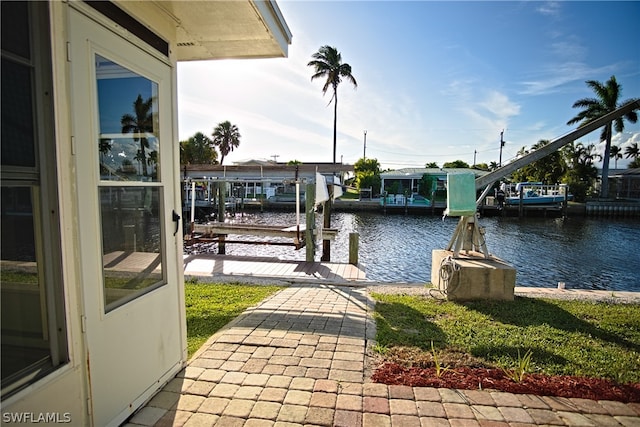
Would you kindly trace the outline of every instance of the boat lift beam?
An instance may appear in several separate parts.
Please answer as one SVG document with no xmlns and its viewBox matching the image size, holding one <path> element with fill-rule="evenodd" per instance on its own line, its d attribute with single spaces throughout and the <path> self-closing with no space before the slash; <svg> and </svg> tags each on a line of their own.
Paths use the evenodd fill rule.
<svg viewBox="0 0 640 427">
<path fill-rule="evenodd" d="M 640 110 L 640 100 L 628 103 L 619 108 L 568 133 L 551 141 L 546 145 L 503 166 L 475 180 L 477 190 L 486 187 L 481 196 L 476 203 L 479 206 L 490 190 L 491 186 L 497 181 L 507 175 L 529 164 L 542 159 L 566 145 L 587 134 L 635 110 Z"/>
</svg>

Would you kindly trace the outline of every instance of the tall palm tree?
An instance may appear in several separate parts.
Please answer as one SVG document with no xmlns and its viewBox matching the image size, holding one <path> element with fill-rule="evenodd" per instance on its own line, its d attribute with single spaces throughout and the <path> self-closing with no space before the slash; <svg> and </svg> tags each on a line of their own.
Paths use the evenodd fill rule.
<svg viewBox="0 0 640 427">
<path fill-rule="evenodd" d="M 220 163 L 222 166 L 225 156 L 227 155 L 239 146 L 241 136 L 237 126 L 231 124 L 228 120 L 223 122 L 219 123 L 212 134 L 214 146 L 217 146 L 221 154 Z"/>
<path fill-rule="evenodd" d="M 325 45 L 312 55 L 313 60 L 306 65 L 314 68 L 314 73 L 311 77 L 312 81 L 317 78 L 326 78 L 322 91 L 324 96 L 329 88 L 333 89 L 332 97 L 329 103 L 334 102 L 334 117 L 333 140 L 333 163 L 336 164 L 337 126 L 337 106 L 338 104 L 337 91 L 339 84 L 345 79 L 349 81 L 357 88 L 357 83 L 352 73 L 351 65 L 342 62 L 341 54 L 333 47 Z"/>
<path fill-rule="evenodd" d="M 611 146 L 610 154 L 610 158 L 614 159 L 614 166 L 616 170 L 617 168 L 617 162 L 618 160 L 623 158 L 622 150 L 620 146 L 614 145 Z"/>
<path fill-rule="evenodd" d="M 149 142 L 146 136 L 142 136 L 148 133 L 153 133 L 153 99 L 151 97 L 144 101 L 140 93 L 133 104 L 134 115 L 128 113 L 123 115 L 121 119 L 122 133 L 134 133 L 133 140 L 140 143 L 140 148 L 137 156 L 141 158 L 143 176 L 148 176 L 147 165 L 145 160 L 146 156 L 145 151 L 149 146 Z"/>
<path fill-rule="evenodd" d="M 573 108 L 580 108 L 584 109 L 566 123 L 569 125 L 580 123 L 579 126 L 583 126 L 592 121 L 605 115 L 630 102 L 635 102 L 636 98 L 624 101 L 619 104 L 619 99 L 621 92 L 621 86 L 616 80 L 614 75 L 604 84 L 593 79 L 585 82 L 596 94 L 597 98 L 586 98 L 580 99 L 573 104 Z M 623 119 L 625 118 L 632 123 L 636 123 L 638 117 L 635 109 L 624 116 L 620 117 L 605 125 L 601 133 L 600 140 L 605 142 L 605 150 L 603 158 L 601 197 L 608 198 L 608 178 L 612 131 L 623 132 L 624 128 L 624 124 Z"/>
</svg>

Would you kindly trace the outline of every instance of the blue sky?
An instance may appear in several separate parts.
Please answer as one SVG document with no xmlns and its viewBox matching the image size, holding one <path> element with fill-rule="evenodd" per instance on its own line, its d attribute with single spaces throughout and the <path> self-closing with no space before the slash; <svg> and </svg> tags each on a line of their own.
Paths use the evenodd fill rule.
<svg viewBox="0 0 640 427">
<path fill-rule="evenodd" d="M 182 141 L 199 131 L 210 135 L 217 124 L 226 120 L 238 126 L 242 138 L 239 147 L 225 158 L 225 164 L 251 159 L 268 159 L 280 161 L 332 162 L 333 107 L 330 94 L 322 95 L 322 80 L 311 81 L 312 68 L 306 65 L 321 45 L 332 45 L 341 52 L 343 61 L 351 65 L 358 88 L 345 81 L 338 88 L 338 125 L 337 160 L 352 164 L 363 156 L 366 129 L 366 158 L 377 158 L 383 168 L 422 167 L 428 162 L 442 163 L 460 159 L 470 164 L 479 163 L 499 161 L 500 132 L 504 129 L 503 163 L 514 156 L 522 146 L 530 147 L 541 139 L 553 139 L 574 129 L 565 123 L 580 111 L 571 107 L 576 100 L 594 95 L 585 80 L 607 81 L 613 74 L 622 86 L 621 101 L 640 96 L 640 2 L 552 2 L 530 1 L 521 2 L 349 1 L 277 1 L 293 36 L 288 58 L 211 61 L 179 63 L 178 72 L 179 136 Z M 640 140 L 640 123 L 625 123 L 625 133 L 614 136 L 614 143 L 624 146 Z M 578 140 L 586 144 L 599 144 L 599 132 L 594 132 Z M 618 161 L 618 168 L 626 167 L 627 159 Z"/>
</svg>

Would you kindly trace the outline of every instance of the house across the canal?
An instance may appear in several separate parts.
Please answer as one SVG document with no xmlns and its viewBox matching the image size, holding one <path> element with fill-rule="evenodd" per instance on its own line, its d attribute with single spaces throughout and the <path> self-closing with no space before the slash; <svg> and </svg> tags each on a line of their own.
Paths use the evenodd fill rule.
<svg viewBox="0 0 640 427">
<path fill-rule="evenodd" d="M 640 168 L 630 168 L 632 169 L 618 170 L 614 170 L 609 174 L 610 182 L 610 194 L 614 194 L 617 199 L 633 200 L 636 201 L 640 200 Z"/>
<path fill-rule="evenodd" d="M 354 169 L 353 165 L 337 163 L 303 163 L 295 164 L 279 163 L 271 161 L 253 160 L 245 162 L 239 162 L 232 165 L 182 165 L 182 178 L 184 194 L 184 200 L 190 200 L 189 187 L 191 183 L 196 183 L 196 200 L 211 200 L 213 187 L 217 183 L 224 183 L 227 197 L 246 200 L 266 200 L 274 202 L 295 202 L 295 182 L 297 178 L 301 184 L 315 183 L 317 173 L 323 175 L 328 184 L 334 183 L 334 176 L 343 184 L 348 177 L 353 175 Z M 301 196 L 304 197 L 305 186 L 301 185 Z"/>
<path fill-rule="evenodd" d="M 478 178 L 488 173 L 487 171 L 469 168 L 405 168 L 383 172 L 381 175 L 381 187 L 391 205 L 394 204 L 403 204 L 404 197 L 415 200 L 419 197 L 424 197 L 430 202 L 432 206 L 444 206 L 446 203 L 446 190 L 447 174 L 472 173 Z"/>
</svg>

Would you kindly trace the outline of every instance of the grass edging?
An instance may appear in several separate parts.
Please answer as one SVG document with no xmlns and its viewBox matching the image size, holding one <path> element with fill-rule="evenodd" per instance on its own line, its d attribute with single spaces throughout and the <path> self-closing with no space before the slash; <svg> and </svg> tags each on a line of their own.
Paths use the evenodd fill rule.
<svg viewBox="0 0 640 427">
<path fill-rule="evenodd" d="M 236 320 L 245 310 L 256 305 L 268 297 L 283 289 L 283 286 L 267 285 L 259 285 L 240 283 L 221 283 L 199 282 L 195 280 L 187 280 L 185 284 L 185 296 L 187 331 L 187 340 L 188 360 L 196 355 L 215 334 Z"/>
</svg>

